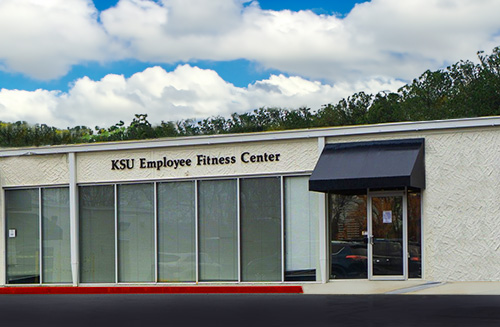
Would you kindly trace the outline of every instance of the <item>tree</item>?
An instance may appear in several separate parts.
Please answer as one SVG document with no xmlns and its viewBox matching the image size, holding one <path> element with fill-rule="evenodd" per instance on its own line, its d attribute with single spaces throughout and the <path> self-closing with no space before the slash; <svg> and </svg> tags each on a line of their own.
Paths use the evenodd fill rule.
<svg viewBox="0 0 500 327">
<path fill-rule="evenodd" d="M 246 113 L 234 113 L 228 118 L 216 116 L 200 120 L 188 119 L 177 121 L 162 121 L 160 125 L 154 127 L 147 119 L 147 114 L 136 114 L 129 126 L 122 121 L 108 128 L 95 127 L 95 132 L 86 126 L 77 126 L 63 130 L 43 124 L 31 125 L 24 121 L 19 121 L 14 123 L 0 122 L 0 146 L 6 147 L 19 146 L 31 146 L 124 140 L 231 133 L 243 133 L 302 128 L 382 123 L 400 121 L 412 121 L 500 115 L 500 47 L 495 47 L 490 55 L 478 51 L 479 65 L 469 61 L 460 61 L 442 70 L 432 71 L 428 70 L 408 84 L 400 88 L 397 92 L 381 93 L 374 95 L 359 92 L 339 101 L 335 104 L 325 104 L 314 113 L 310 108 L 288 109 L 272 107 L 262 107 Z"/>
</svg>

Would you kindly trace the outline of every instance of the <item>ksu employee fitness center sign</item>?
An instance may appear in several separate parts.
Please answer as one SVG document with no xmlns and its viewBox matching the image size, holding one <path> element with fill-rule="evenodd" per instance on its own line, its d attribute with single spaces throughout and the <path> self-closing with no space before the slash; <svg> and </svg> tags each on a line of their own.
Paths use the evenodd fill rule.
<svg viewBox="0 0 500 327">
<path fill-rule="evenodd" d="M 183 167 L 201 166 L 222 165 L 229 165 L 236 164 L 238 161 L 245 164 L 276 162 L 280 161 L 281 153 L 264 153 L 254 154 L 246 151 L 237 156 L 213 156 L 202 154 L 197 154 L 195 158 L 169 158 L 164 155 L 162 159 L 154 160 L 149 160 L 146 158 L 130 159 L 132 158 L 118 159 L 111 159 L 111 170 L 128 170 L 136 168 L 143 169 L 154 169 L 158 170 L 165 168 L 177 169 Z"/>
</svg>

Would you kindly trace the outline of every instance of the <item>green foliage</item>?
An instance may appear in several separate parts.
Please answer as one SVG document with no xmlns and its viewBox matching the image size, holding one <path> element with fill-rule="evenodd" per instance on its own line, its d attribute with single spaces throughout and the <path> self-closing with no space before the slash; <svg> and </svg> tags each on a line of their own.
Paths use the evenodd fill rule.
<svg viewBox="0 0 500 327">
<path fill-rule="evenodd" d="M 19 122 L 12 123 L 0 122 L 0 146 L 5 147 L 37 146 L 46 145 L 53 145 L 77 143 L 85 142 L 87 137 L 92 134 L 92 131 L 88 128 L 84 126 L 79 126 L 63 130 L 48 126 L 44 124 L 29 125 L 26 121 L 17 121 Z"/>
<path fill-rule="evenodd" d="M 0 147 L 13 147 L 49 145 L 172 137 L 234 133 L 244 133 L 317 127 L 383 123 L 399 121 L 415 121 L 500 115 L 500 47 L 496 47 L 490 55 L 478 52 L 479 63 L 461 61 L 442 70 L 425 72 L 419 77 L 395 92 L 372 95 L 360 92 L 341 100 L 336 104 L 327 104 L 315 111 L 305 107 L 297 109 L 269 108 L 264 107 L 242 114 L 234 113 L 228 118 L 220 116 L 210 117 L 199 121 L 188 119 L 174 122 L 170 121 L 154 126 L 147 120 L 147 114 L 136 114 L 129 126 L 122 121 L 106 129 L 96 126 L 94 130 L 84 126 L 78 126 L 62 130 L 42 124 L 30 125 L 23 121 L 12 123 L 0 122 Z"/>
<path fill-rule="evenodd" d="M 373 101 L 373 96 L 363 92 L 359 92 L 345 99 L 340 100 L 336 105 L 329 104 L 324 106 L 318 111 L 317 116 L 319 126 L 340 126 L 349 125 L 364 124 L 368 122 L 368 113 L 370 106 Z"/>
</svg>

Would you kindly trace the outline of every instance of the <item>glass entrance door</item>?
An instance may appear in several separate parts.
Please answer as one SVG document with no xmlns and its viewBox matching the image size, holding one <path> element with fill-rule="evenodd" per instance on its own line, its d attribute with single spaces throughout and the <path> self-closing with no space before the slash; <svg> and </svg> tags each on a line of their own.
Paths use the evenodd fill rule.
<svg viewBox="0 0 500 327">
<path fill-rule="evenodd" d="M 377 279 L 382 280 L 396 280 L 407 279 L 407 262 L 405 254 L 407 253 L 407 207 L 406 198 L 403 192 L 378 192 L 376 193 L 370 193 L 368 204 L 368 233 L 369 237 L 368 248 L 368 268 L 369 278 L 373 280 Z"/>
</svg>

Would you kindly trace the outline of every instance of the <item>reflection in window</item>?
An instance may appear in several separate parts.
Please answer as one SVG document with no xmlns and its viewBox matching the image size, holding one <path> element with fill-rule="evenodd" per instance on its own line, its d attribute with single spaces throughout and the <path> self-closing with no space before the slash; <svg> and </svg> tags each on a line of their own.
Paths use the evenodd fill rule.
<svg viewBox="0 0 500 327">
<path fill-rule="evenodd" d="M 367 195 L 349 195 L 329 194 L 329 215 L 330 237 L 330 247 L 331 263 L 330 278 L 335 279 L 344 279 L 367 278 L 367 248 L 366 239 L 363 233 L 367 231 Z"/>
<path fill-rule="evenodd" d="M 281 203 L 280 178 L 276 177 L 268 178 L 255 178 L 241 179 L 241 247 L 242 281 L 282 281 L 281 264 L 282 260 L 281 243 Z"/>
<path fill-rule="evenodd" d="M 7 283 L 13 284 L 40 283 L 40 275 L 39 228 L 39 189 L 31 189 L 29 190 L 13 190 L 5 191 L 5 198 L 7 229 Z"/>
<path fill-rule="evenodd" d="M 80 245 L 79 249 L 80 253 L 80 281 L 84 283 L 107 283 L 115 282 L 115 219 L 114 196 L 114 188 L 111 184 L 101 186 L 87 186 L 79 188 L 79 239 Z"/>
<path fill-rule="evenodd" d="M 42 278 L 44 283 L 71 283 L 72 279 L 71 270 L 70 245 L 70 225 L 69 202 L 69 188 L 48 188 L 42 190 L 42 263 L 43 271 Z"/>
<path fill-rule="evenodd" d="M 285 281 L 315 281 L 317 277 L 316 272 L 319 267 L 318 244 L 318 228 L 319 194 L 308 191 L 308 176 L 301 177 L 284 177 L 285 208 Z"/>
<path fill-rule="evenodd" d="M 151 282 L 155 280 L 154 247 L 154 191 L 153 184 L 132 184 L 128 185 L 118 185 L 118 274 L 120 282 Z"/>
<path fill-rule="evenodd" d="M 171 183 L 159 183 L 158 188 L 158 264 L 159 281 L 183 282 L 190 281 L 195 281 L 196 277 L 195 230 L 195 182 L 173 182 Z"/>
<path fill-rule="evenodd" d="M 5 192 L 7 228 L 8 232 L 7 245 L 7 283 L 40 283 L 40 268 L 43 268 L 42 283 L 68 283 L 72 281 L 71 270 L 70 245 L 69 188 L 50 188 L 42 189 L 36 188 L 24 190 L 9 190 Z M 42 250 L 40 253 L 40 223 L 42 227 Z M 42 196 L 40 205 L 40 191 Z"/>
<path fill-rule="evenodd" d="M 409 259 L 408 263 L 409 271 L 409 278 L 422 278 L 421 269 L 421 193 L 409 191 L 408 194 L 408 243 Z"/>
<path fill-rule="evenodd" d="M 373 243 L 372 249 L 373 263 L 373 276 L 399 276 L 403 275 L 403 220 L 403 196 L 371 196 L 372 220 L 372 227 Z"/>
</svg>

